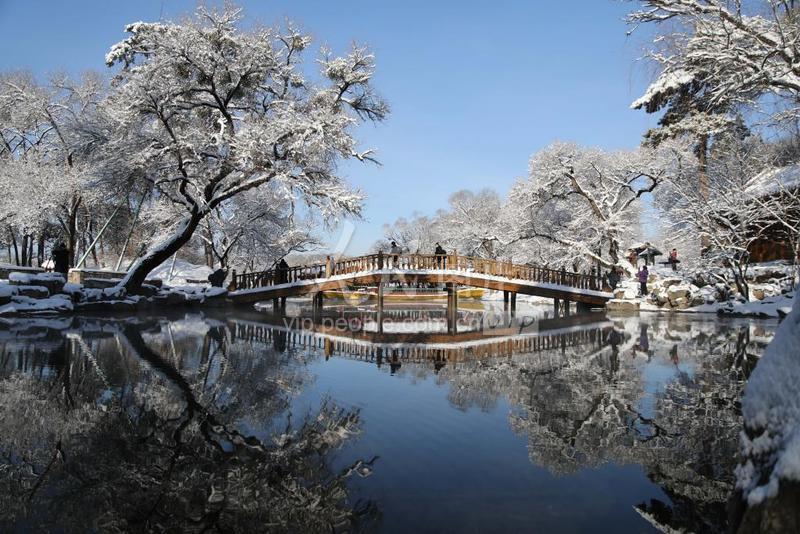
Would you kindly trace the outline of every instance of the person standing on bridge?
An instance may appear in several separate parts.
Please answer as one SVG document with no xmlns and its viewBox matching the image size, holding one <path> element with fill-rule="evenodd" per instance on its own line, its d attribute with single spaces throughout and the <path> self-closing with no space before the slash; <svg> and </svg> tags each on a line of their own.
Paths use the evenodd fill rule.
<svg viewBox="0 0 800 534">
<path fill-rule="evenodd" d="M 640 284 L 640 292 L 643 297 L 647 295 L 647 285 L 649 274 L 648 268 L 646 264 L 637 272 L 637 277 Z"/>
<path fill-rule="evenodd" d="M 289 266 L 283 257 L 278 264 L 276 269 L 277 279 L 277 284 L 282 284 L 288 282 L 288 272 Z"/>
<path fill-rule="evenodd" d="M 397 267 L 399 259 L 399 256 L 402 251 L 395 241 L 391 242 L 390 254 L 391 260 L 393 267 Z"/>
<path fill-rule="evenodd" d="M 436 256 L 437 267 L 442 268 L 445 262 L 446 252 L 441 245 L 437 241 L 434 253 Z"/>
</svg>

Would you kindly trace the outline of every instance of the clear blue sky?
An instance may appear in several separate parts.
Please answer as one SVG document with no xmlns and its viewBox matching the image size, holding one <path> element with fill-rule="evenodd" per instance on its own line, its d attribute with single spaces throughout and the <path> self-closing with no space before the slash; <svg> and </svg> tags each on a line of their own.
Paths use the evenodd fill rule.
<svg viewBox="0 0 800 534">
<path fill-rule="evenodd" d="M 249 19 L 269 24 L 290 18 L 315 37 L 315 43 L 343 53 L 352 41 L 369 44 L 377 56 L 376 86 L 393 108 L 388 122 L 360 129 L 361 145 L 378 148 L 382 167 L 347 163 L 341 170 L 368 195 L 364 221 L 357 222 L 348 253 L 361 253 L 380 237 L 382 224 L 416 211 L 428 214 L 445 205 L 450 194 L 460 189 L 491 187 L 505 194 L 515 179 L 526 174 L 529 155 L 557 139 L 612 149 L 634 147 L 655 119 L 627 108 L 648 82 L 646 68 L 635 61 L 642 51 L 642 37 L 627 38 L 623 16 L 636 4 L 612 0 L 584 0 L 391 2 L 341 0 L 337 1 L 239 0 Z M 176 17 L 195 8 L 197 1 L 159 0 L 116 2 L 105 0 L 0 0 L 0 70 L 28 69 L 40 75 L 54 70 L 105 70 L 103 59 L 108 47 L 125 37 L 123 29 L 128 22 Z"/>
</svg>

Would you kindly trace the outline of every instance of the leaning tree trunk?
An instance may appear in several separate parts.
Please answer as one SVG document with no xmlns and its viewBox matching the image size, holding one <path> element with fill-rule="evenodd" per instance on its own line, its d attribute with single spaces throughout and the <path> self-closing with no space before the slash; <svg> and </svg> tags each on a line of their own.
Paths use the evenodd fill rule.
<svg viewBox="0 0 800 534">
<path fill-rule="evenodd" d="M 139 291 L 148 274 L 181 249 L 191 238 L 203 218 L 200 214 L 194 213 L 185 219 L 178 227 L 172 236 L 156 246 L 150 249 L 140 258 L 136 260 L 118 286 L 122 288 L 129 294 L 134 294 Z"/>
</svg>

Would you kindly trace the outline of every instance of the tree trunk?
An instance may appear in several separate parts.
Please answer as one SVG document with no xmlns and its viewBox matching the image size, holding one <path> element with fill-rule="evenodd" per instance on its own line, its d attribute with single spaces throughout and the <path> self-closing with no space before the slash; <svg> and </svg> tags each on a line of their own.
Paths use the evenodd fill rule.
<svg viewBox="0 0 800 534">
<path fill-rule="evenodd" d="M 709 198 L 708 163 L 708 147 L 709 139 L 708 135 L 700 135 L 697 146 L 698 170 L 698 187 L 702 200 L 707 202 Z M 708 236 L 701 234 L 701 256 L 705 256 L 710 248 L 710 241 Z"/>
<path fill-rule="evenodd" d="M 214 268 L 215 260 L 213 250 L 209 243 L 205 242 L 204 243 L 205 260 L 207 266 L 212 269 Z"/>
<path fill-rule="evenodd" d="M 26 233 L 22 238 L 21 247 L 22 251 L 21 266 L 28 266 L 28 239 L 29 239 Z"/>
<path fill-rule="evenodd" d="M 14 248 L 15 264 L 19 266 L 20 264 L 20 260 L 18 247 L 16 237 L 16 235 L 13 229 L 9 227 L 9 232 L 11 236 L 12 242 Z"/>
<path fill-rule="evenodd" d="M 37 248 L 37 252 L 38 266 L 42 266 L 45 260 L 45 236 L 43 231 L 39 236 L 38 241 Z"/>
<path fill-rule="evenodd" d="M 28 247 L 29 245 L 28 254 L 28 267 L 33 266 L 32 263 L 34 247 L 34 237 L 32 234 L 29 238 L 29 240 Z"/>
<path fill-rule="evenodd" d="M 118 286 L 122 288 L 129 294 L 134 294 L 139 291 L 148 274 L 168 259 L 190 240 L 202 219 L 200 214 L 194 213 L 187 217 L 180 225 L 173 235 L 158 245 L 150 249 L 140 258 L 135 261 L 133 265 Z"/>
<path fill-rule="evenodd" d="M 68 259 L 68 264 L 70 267 L 74 267 L 76 254 L 77 234 L 78 232 L 77 227 L 78 211 L 81 201 L 80 197 L 73 197 L 68 214 L 67 239 L 67 246 L 69 254 Z"/>
<path fill-rule="evenodd" d="M 91 251 L 94 262 L 96 267 L 100 267 L 97 251 L 97 247 L 95 243 L 91 247 Z M 90 243 L 94 243 L 95 238 L 93 234 L 94 230 L 94 221 L 90 217 L 89 228 L 88 232 Z"/>
</svg>

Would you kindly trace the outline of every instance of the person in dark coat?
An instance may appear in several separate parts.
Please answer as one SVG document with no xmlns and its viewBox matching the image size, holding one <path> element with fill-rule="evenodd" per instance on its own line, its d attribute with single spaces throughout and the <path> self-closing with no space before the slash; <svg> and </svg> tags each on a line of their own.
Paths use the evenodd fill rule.
<svg viewBox="0 0 800 534">
<path fill-rule="evenodd" d="M 51 254 L 52 256 L 54 267 L 54 271 L 62 274 L 67 275 L 69 267 L 69 251 L 63 241 L 59 241 L 53 249 Z"/>
<path fill-rule="evenodd" d="M 219 268 L 213 272 L 208 276 L 208 280 L 213 287 L 222 287 L 225 280 L 227 276 L 227 272 L 224 268 Z"/>
<path fill-rule="evenodd" d="M 446 251 L 437 241 L 434 253 L 437 257 L 436 259 L 438 268 L 441 268 L 445 261 Z"/>
<path fill-rule="evenodd" d="M 286 258 L 282 258 L 277 266 L 277 283 L 279 284 L 288 283 L 288 274 L 289 266 L 285 259 Z"/>
<path fill-rule="evenodd" d="M 607 278 L 609 285 L 612 290 L 616 288 L 620 280 L 620 275 L 615 267 L 608 272 Z"/>
</svg>

